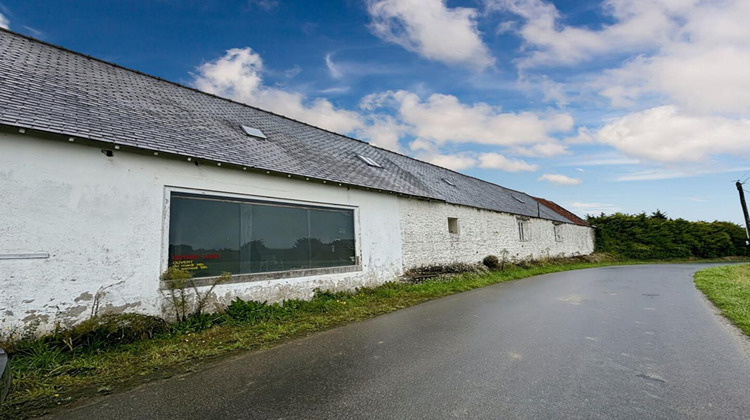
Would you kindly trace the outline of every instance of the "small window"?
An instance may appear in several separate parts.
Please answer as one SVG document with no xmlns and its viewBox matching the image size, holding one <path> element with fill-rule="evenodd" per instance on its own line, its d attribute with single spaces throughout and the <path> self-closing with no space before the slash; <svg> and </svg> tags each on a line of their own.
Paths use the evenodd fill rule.
<svg viewBox="0 0 750 420">
<path fill-rule="evenodd" d="M 453 218 L 449 217 L 448 220 L 448 229 L 449 233 L 454 234 L 459 234 L 459 231 L 458 218 Z"/>
<path fill-rule="evenodd" d="M 256 128 L 244 125 L 240 126 L 244 132 L 249 136 L 255 137 L 261 139 L 267 139 L 266 135 L 260 130 Z"/>
<path fill-rule="evenodd" d="M 528 229 L 528 225 L 527 220 L 521 219 L 517 219 L 517 222 L 519 234 L 519 240 L 522 241 L 529 241 L 530 239 L 530 233 Z"/>
<path fill-rule="evenodd" d="M 447 184 L 451 186 L 457 186 L 454 183 L 449 180 L 445 178 L 441 179 Z"/>
<path fill-rule="evenodd" d="M 363 161 L 368 165 L 373 167 L 382 168 L 382 166 L 374 160 L 368 157 L 361 155 L 357 155 L 357 157 Z"/>
<path fill-rule="evenodd" d="M 560 224 L 555 224 L 554 227 L 554 231 L 555 241 L 557 242 L 561 242 L 563 241 L 562 230 L 562 225 Z"/>
</svg>

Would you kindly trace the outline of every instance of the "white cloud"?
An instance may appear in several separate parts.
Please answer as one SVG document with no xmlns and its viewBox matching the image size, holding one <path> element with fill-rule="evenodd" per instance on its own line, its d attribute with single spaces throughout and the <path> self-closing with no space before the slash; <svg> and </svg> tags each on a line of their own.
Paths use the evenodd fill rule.
<svg viewBox="0 0 750 420">
<path fill-rule="evenodd" d="M 225 55 L 217 59 L 203 64 L 198 67 L 192 84 L 199 90 L 229 98 L 275 112 L 322 128 L 341 133 L 350 133 L 365 126 L 361 116 L 355 112 L 336 108 L 331 102 L 323 98 L 310 99 L 299 93 L 286 91 L 276 88 L 265 86 L 262 79 L 263 65 L 261 57 L 250 48 L 234 48 L 226 51 Z"/>
<path fill-rule="evenodd" d="M 738 120 L 715 116 L 697 116 L 683 113 L 673 106 L 661 106 L 624 116 L 604 126 L 595 135 L 598 141 L 612 146 L 631 157 L 642 158 L 663 162 L 694 162 L 704 160 L 711 155 L 726 154 L 735 154 L 750 156 L 750 120 L 744 119 Z"/>
<path fill-rule="evenodd" d="M 448 8 L 443 0 L 367 0 L 367 9 L 372 19 L 370 27 L 373 33 L 382 39 L 399 45 L 428 59 L 450 64 L 459 64 L 482 70 L 494 64 L 494 59 L 481 39 L 476 20 L 478 14 L 475 9 L 462 7 Z"/>
<path fill-rule="evenodd" d="M 484 103 L 464 104 L 456 97 L 451 95 L 433 94 L 423 101 L 416 93 L 405 91 L 391 91 L 364 97 L 362 103 L 363 109 L 372 110 L 376 108 L 389 106 L 396 108 L 399 118 L 406 124 L 412 127 L 413 134 L 418 138 L 439 144 L 452 143 L 473 143 L 491 145 L 533 145 L 539 143 L 554 143 L 551 133 L 569 131 L 573 125 L 573 118 L 567 113 L 551 113 L 540 115 L 531 112 L 511 113 L 504 113 L 499 109 Z"/>
<path fill-rule="evenodd" d="M 569 177 L 565 175 L 559 174 L 544 174 L 537 179 L 543 181 L 547 181 L 559 185 L 567 185 L 565 186 L 581 184 L 582 180 L 581 179 Z"/>
<path fill-rule="evenodd" d="M 575 64 L 606 55 L 620 59 L 627 54 L 630 58 L 597 76 L 584 86 L 597 90 L 600 95 L 609 99 L 612 106 L 632 108 L 643 102 L 643 98 L 664 104 L 673 104 L 691 113 L 734 115 L 743 115 L 750 112 L 750 80 L 745 69 L 750 68 L 750 25 L 746 24 L 750 12 L 750 2 L 743 0 L 704 1 L 692 0 L 609 0 L 604 2 L 603 12 L 611 17 L 613 23 L 598 29 L 571 26 L 563 24 L 564 18 L 552 4 L 541 0 L 486 0 L 490 9 L 509 11 L 521 17 L 525 24 L 517 32 L 525 44 L 519 64 L 522 70 L 542 66 Z M 554 100 L 559 89 L 553 84 L 547 87 L 546 100 Z"/>
<path fill-rule="evenodd" d="M 330 74 L 332 78 L 337 79 L 339 79 L 343 77 L 343 75 L 332 60 L 332 55 L 333 54 L 329 53 L 325 55 L 325 62 Z"/>
<path fill-rule="evenodd" d="M 0 28 L 7 29 L 9 29 L 9 25 L 10 23 L 7 17 L 0 13 Z"/>
<path fill-rule="evenodd" d="M 357 134 L 369 140 L 373 145 L 401 153 L 402 149 L 400 145 L 399 140 L 409 132 L 409 127 L 405 126 L 393 117 L 386 115 L 371 115 L 369 124 L 357 130 Z"/>
<path fill-rule="evenodd" d="M 671 46 L 659 55 L 637 58 L 616 69 L 610 70 L 598 78 L 592 85 L 600 89 L 599 93 L 609 99 L 614 107 L 631 107 L 644 95 L 653 93 L 666 97 L 668 101 L 692 112 L 738 114 L 750 112 L 750 80 L 745 69 L 750 68 L 750 31 L 748 37 L 749 42 L 747 46 L 686 44 Z"/>
<path fill-rule="evenodd" d="M 541 143 L 528 147 L 524 147 L 516 146 L 511 149 L 515 154 L 530 157 L 549 157 L 567 154 L 570 153 L 564 144 L 553 142 L 548 143 Z"/>
<path fill-rule="evenodd" d="M 663 42 L 676 35 L 679 28 L 678 20 L 682 17 L 682 11 L 691 7 L 698 0 L 610 0 L 605 3 L 604 11 L 614 18 L 614 23 L 597 30 L 568 26 L 561 23 L 563 17 L 552 3 L 541 0 L 485 0 L 488 10 L 499 10 L 517 15 L 525 22 L 517 31 L 524 41 L 526 50 L 531 52 L 519 62 L 522 68 L 543 65 L 572 64 L 591 59 L 597 55 L 615 52 L 619 54 L 644 48 Z"/>
<path fill-rule="evenodd" d="M 538 169 L 538 165 L 528 163 L 522 160 L 510 159 L 502 155 L 495 153 L 486 153 L 479 155 L 479 167 L 489 169 L 497 169 L 509 172 L 533 171 Z"/>
</svg>

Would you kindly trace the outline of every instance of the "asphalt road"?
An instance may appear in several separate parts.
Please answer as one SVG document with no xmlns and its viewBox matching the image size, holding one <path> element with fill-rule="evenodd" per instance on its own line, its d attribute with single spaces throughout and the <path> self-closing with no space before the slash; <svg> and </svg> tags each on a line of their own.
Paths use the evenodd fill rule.
<svg viewBox="0 0 750 420">
<path fill-rule="evenodd" d="M 132 391 L 112 395 L 57 416 L 66 419 L 115 419 L 336 418 L 547 418 L 750 418 L 750 356 L 747 341 L 729 328 L 693 286 L 692 273 L 702 265 L 662 265 L 600 268 L 541 276 L 463 293 L 297 340 L 273 349 L 233 358 L 201 371 L 142 386 Z"/>
</svg>

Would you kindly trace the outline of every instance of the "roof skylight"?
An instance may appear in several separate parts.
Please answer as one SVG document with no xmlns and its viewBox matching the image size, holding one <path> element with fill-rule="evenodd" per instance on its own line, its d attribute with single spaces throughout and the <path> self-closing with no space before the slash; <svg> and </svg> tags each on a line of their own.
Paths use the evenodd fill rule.
<svg viewBox="0 0 750 420">
<path fill-rule="evenodd" d="M 361 155 L 357 155 L 357 157 L 363 161 L 368 165 L 373 167 L 382 168 L 382 166 L 374 160 L 368 157 Z"/>
<path fill-rule="evenodd" d="M 256 128 L 244 125 L 241 125 L 242 130 L 249 136 L 255 137 L 261 139 L 267 139 L 266 135 L 260 130 Z"/>
<path fill-rule="evenodd" d="M 457 186 L 454 183 L 449 180 L 445 178 L 441 179 L 446 183 L 451 186 Z"/>
<path fill-rule="evenodd" d="M 525 203 L 524 201 L 514 195 L 511 196 L 517 201 L 521 203 Z"/>
</svg>

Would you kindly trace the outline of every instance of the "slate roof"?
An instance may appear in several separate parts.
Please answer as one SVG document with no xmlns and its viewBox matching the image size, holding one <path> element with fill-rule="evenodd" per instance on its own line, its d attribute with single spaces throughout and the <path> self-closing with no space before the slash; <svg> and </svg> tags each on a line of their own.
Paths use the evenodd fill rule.
<svg viewBox="0 0 750 420">
<path fill-rule="evenodd" d="M 266 111 L 212 95 L 80 54 L 5 30 L 0 29 L 0 124 L 70 136 L 168 154 L 339 183 L 360 188 L 368 188 L 456 204 L 569 223 L 574 222 L 528 195 L 427 163 Z M 241 129 L 242 124 L 259 128 L 269 140 L 260 140 L 247 136 Z M 371 167 L 358 158 L 357 154 L 370 157 L 383 167 Z"/>
</svg>

